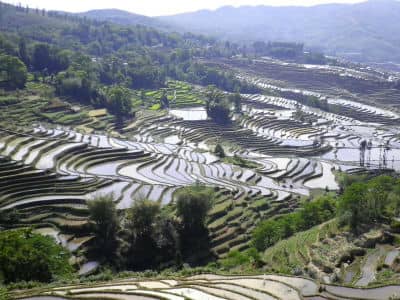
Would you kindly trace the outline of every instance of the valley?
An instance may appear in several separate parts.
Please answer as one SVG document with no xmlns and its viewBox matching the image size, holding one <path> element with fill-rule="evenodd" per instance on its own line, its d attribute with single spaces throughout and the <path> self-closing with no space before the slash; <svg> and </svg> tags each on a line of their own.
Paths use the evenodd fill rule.
<svg viewBox="0 0 400 300">
<path fill-rule="evenodd" d="M 305 299 L 398 299 L 400 292 L 400 184 L 400 74 L 355 63 L 324 58 L 320 64 L 306 63 L 309 53 L 303 52 L 295 59 L 273 58 L 242 50 L 239 46 L 199 35 L 159 31 L 157 19 L 137 17 L 140 25 L 125 24 L 133 15 L 119 19 L 120 11 L 95 11 L 85 17 L 53 11 L 42 11 L 0 3 L 0 72 L 0 299 L 54 300 L 67 299 L 106 299 L 125 300 L 170 299 L 174 300 Z M 300 45 L 287 43 L 280 51 L 291 51 Z"/>
</svg>

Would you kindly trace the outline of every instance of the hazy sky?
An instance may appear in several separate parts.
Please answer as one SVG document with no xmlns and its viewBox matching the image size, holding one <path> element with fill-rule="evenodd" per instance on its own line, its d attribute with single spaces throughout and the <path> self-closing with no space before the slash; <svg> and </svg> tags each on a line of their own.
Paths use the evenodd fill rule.
<svg viewBox="0 0 400 300">
<path fill-rule="evenodd" d="M 72 12 L 83 12 L 91 9 L 114 8 L 121 9 L 140 14 L 151 16 L 165 15 L 191 11 L 202 9 L 215 9 L 222 6 L 229 5 L 237 6 L 244 5 L 272 5 L 276 6 L 285 5 L 303 5 L 308 6 L 327 3 L 350 3 L 363 2 L 363 0 L 111 0 L 24 0 L 2 0 L 13 4 L 20 3 L 24 5 L 28 5 L 33 8 L 45 8 L 51 10 L 60 10 Z"/>
</svg>

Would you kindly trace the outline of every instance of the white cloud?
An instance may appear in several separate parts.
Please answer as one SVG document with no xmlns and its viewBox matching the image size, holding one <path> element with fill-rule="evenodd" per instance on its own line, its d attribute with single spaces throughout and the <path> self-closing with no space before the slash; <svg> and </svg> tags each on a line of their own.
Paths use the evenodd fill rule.
<svg viewBox="0 0 400 300">
<path fill-rule="evenodd" d="M 72 12 L 81 12 L 93 9 L 116 8 L 150 16 L 165 15 L 193 11 L 201 9 L 215 9 L 222 6 L 229 5 L 235 6 L 246 5 L 272 5 L 276 6 L 297 5 L 309 6 L 326 3 L 352 3 L 361 2 L 364 0 L 168 0 L 115 0 L 111 1 L 107 0 L 70 0 L 66 1 L 54 0 L 4 0 L 2 1 L 14 4 L 19 3 L 23 5 L 28 5 L 33 8 L 45 8 L 49 10 L 60 10 Z"/>
</svg>

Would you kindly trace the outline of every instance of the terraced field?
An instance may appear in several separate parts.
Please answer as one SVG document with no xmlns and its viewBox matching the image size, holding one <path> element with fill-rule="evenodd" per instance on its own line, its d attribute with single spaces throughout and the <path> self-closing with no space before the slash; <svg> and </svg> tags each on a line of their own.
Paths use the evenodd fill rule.
<svg viewBox="0 0 400 300">
<path fill-rule="evenodd" d="M 14 296 L 18 299 L 42 300 L 49 299 L 126 299 L 137 300 L 158 299 L 181 300 L 189 299 L 194 300 L 217 300 L 221 299 L 232 300 L 246 300 L 250 299 L 265 300 L 274 300 L 279 299 L 292 300 L 309 299 L 307 300 L 327 299 L 345 300 L 352 299 L 375 299 L 388 300 L 400 292 L 400 286 L 390 286 L 378 288 L 366 289 L 347 288 L 330 285 L 321 285 L 309 279 L 298 277 L 271 275 L 243 276 L 224 276 L 207 274 L 183 278 L 177 278 L 158 280 L 147 280 L 127 279 L 94 285 L 77 285 L 25 292 L 16 292 Z"/>
<path fill-rule="evenodd" d="M 32 130 L 22 130 L 17 125 L 2 127 L 0 143 L 4 177 L 13 175 L 16 181 L 11 186 L 5 178 L 0 209 L 10 211 L 15 209 L 21 211 L 19 226 L 30 224 L 44 228 L 55 230 L 57 236 L 67 233 L 74 239 L 90 240 L 85 225 L 87 218 L 86 202 L 96 195 L 113 192 L 120 209 L 129 208 L 135 199 L 145 198 L 165 204 L 173 202 L 175 192 L 180 188 L 198 182 L 218 189 L 218 196 L 214 207 L 209 214 L 208 226 L 211 232 L 213 250 L 222 258 L 230 250 L 247 248 L 252 229 L 262 219 L 296 209 L 299 198 L 310 195 L 310 189 L 338 190 L 334 175 L 336 171 L 357 172 L 365 168 L 392 168 L 399 170 L 400 145 L 398 128 L 394 125 L 399 117 L 397 113 L 347 100 L 328 100 L 343 108 L 335 113 L 306 105 L 292 94 L 307 94 L 307 92 L 274 87 L 278 92 L 285 93 L 289 98 L 259 95 L 244 95 L 244 114 L 235 116 L 231 124 L 227 126 L 218 125 L 207 118 L 204 108 L 200 106 L 156 112 L 140 111 L 133 122 L 129 123 L 117 135 L 111 123 L 104 128 L 111 134 L 97 133 L 91 125 L 104 121 L 104 111 L 87 110 L 88 123 L 75 123 L 75 129 L 45 125 L 35 125 Z M 211 152 L 217 142 L 223 144 L 228 153 L 256 163 L 258 167 L 254 169 L 244 168 L 223 162 Z M 44 111 L 46 102 L 38 96 L 25 97 L 23 103 L 6 107 L 12 118 L 25 105 L 41 105 L 42 114 L 55 114 Z M 182 98 L 184 93 L 194 94 L 193 88 L 178 82 L 169 82 L 168 97 Z M 262 79 L 251 79 L 262 88 L 272 88 Z M 31 124 L 38 119 L 38 115 L 24 115 Z M 360 119 L 380 121 L 385 125 L 368 123 Z M 360 146 L 362 141 L 368 141 L 366 149 L 362 152 Z M 68 107 L 59 103 L 59 110 Z M 61 206 L 67 209 L 65 213 L 61 213 Z M 155 99 L 161 95 L 148 95 Z M 357 119 L 353 118 L 355 112 L 359 113 Z"/>
<path fill-rule="evenodd" d="M 249 64 L 248 60 L 240 59 L 226 59 L 217 61 L 206 61 L 206 63 L 219 66 L 223 69 L 228 68 L 233 68 L 241 73 L 261 78 L 269 84 L 294 91 L 299 90 L 304 90 L 311 91 L 315 94 L 328 96 L 332 98 L 343 98 L 375 106 L 384 105 L 387 109 L 399 108 L 400 93 L 398 87 L 395 83 L 398 78 L 398 74 L 386 73 L 361 66 L 349 66 L 305 65 L 293 63 L 289 63 L 270 59 L 262 59 L 256 60 Z"/>
<path fill-rule="evenodd" d="M 98 267 L 98 263 L 85 260 L 83 255 L 92 242 L 88 224 L 87 203 L 97 195 L 113 193 L 119 211 L 129 208 L 135 200 L 145 198 L 166 205 L 174 201 L 176 192 L 183 187 L 199 183 L 215 188 L 216 197 L 207 219 L 213 253 L 222 259 L 232 250 L 246 250 L 253 230 L 261 220 L 296 210 L 300 201 L 311 194 L 339 190 L 335 175 L 341 172 L 356 173 L 366 170 L 387 169 L 400 170 L 400 116 L 396 109 L 375 106 L 370 98 L 359 102 L 360 90 L 344 91 L 339 98 L 337 87 L 329 88 L 324 84 L 312 86 L 310 77 L 288 84 L 296 67 L 289 65 L 277 80 L 264 76 L 258 66 L 251 72 L 244 68 L 237 76 L 263 88 L 264 94 L 243 95 L 243 113 L 234 114 L 229 125 L 218 125 L 206 116 L 202 89 L 179 82 L 169 82 L 166 90 L 148 91 L 136 96 L 135 108 L 143 104 L 138 98 L 144 96 L 149 109 L 142 107 L 133 120 L 127 120 L 117 132 L 113 118 L 106 110 L 72 104 L 60 99 L 50 101 L 32 88 L 1 111 L 0 135 L 0 211 L 10 213 L 16 220 L 0 225 L 5 228 L 33 226 L 37 232 L 52 236 L 71 251 L 82 275 Z M 371 299 L 378 293 L 388 299 L 400 290 L 396 285 L 373 290 L 349 289 L 331 285 L 321 285 L 308 279 L 270 275 L 247 277 L 204 276 L 143 282 L 131 279 L 102 285 L 68 287 L 50 291 L 52 297 L 65 298 L 164 299 L 342 299 L 356 298 Z M 331 238 L 335 228 L 325 224 L 279 243 L 264 254 L 268 272 L 289 273 L 295 270 L 299 274 L 329 283 L 339 278 L 341 282 L 364 287 L 373 282 L 382 282 L 396 270 L 398 250 L 393 248 L 376 248 L 353 261 L 345 268 L 338 268 L 339 253 L 328 249 L 351 250 L 351 244 L 342 237 Z M 236 157 L 251 163 L 251 168 L 225 162 L 213 153 L 216 144 L 221 144 L 230 158 Z M 367 81 L 388 80 L 380 74 L 347 74 L 355 80 L 360 76 Z M 165 92 L 172 108 L 161 111 L 157 105 Z M 50 297 L 49 291 L 38 291 L 30 295 L 18 294 L 19 299 L 33 296 Z M 309 97 L 327 102 L 321 106 L 309 104 Z M 383 260 L 390 269 L 379 270 Z M 270 68 L 277 71 L 277 65 Z"/>
<path fill-rule="evenodd" d="M 221 162 L 211 153 L 198 151 L 188 146 L 131 141 L 102 135 L 83 134 L 70 130 L 38 127 L 30 131 L 19 132 L 8 130 L 2 130 L 0 141 L 2 160 L 2 169 L 4 174 L 1 209 L 5 211 L 18 210 L 20 220 L 15 226 L 24 226 L 32 224 L 55 236 L 70 234 L 69 240 L 79 239 L 87 243 L 90 239 L 86 226 L 87 218 L 86 202 L 99 194 L 113 193 L 120 209 L 130 207 L 134 199 L 146 198 L 166 204 L 172 201 L 174 193 L 179 188 L 199 182 L 219 189 L 218 197 L 209 217 L 209 228 L 212 233 L 212 245 L 216 253 L 222 256 L 233 248 L 242 249 L 246 248 L 252 230 L 260 219 L 293 209 L 297 206 L 297 197 L 306 196 L 309 192 L 304 183 L 308 179 L 320 176 L 321 167 L 319 163 L 299 158 L 285 159 L 256 159 L 261 167 L 255 170 L 242 168 Z M 78 250 L 78 245 L 70 249 Z M 14 183 L 9 185 L 11 177 Z"/>
</svg>

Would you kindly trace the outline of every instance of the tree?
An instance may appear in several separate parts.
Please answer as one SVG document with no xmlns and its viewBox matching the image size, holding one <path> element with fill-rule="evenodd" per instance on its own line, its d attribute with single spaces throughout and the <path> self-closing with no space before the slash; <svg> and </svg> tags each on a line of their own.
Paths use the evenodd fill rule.
<svg viewBox="0 0 400 300">
<path fill-rule="evenodd" d="M 20 89 L 24 88 L 27 80 L 27 68 L 21 60 L 16 57 L 7 55 L 0 55 L 0 85 L 8 89 Z"/>
<path fill-rule="evenodd" d="M 142 270 L 154 267 L 156 266 L 157 244 L 154 238 L 156 227 L 160 213 L 160 208 L 159 204 L 145 199 L 141 199 L 134 202 L 133 208 L 130 208 L 127 212 L 124 231 L 125 231 L 125 240 L 126 242 L 122 250 L 122 257 L 124 257 L 126 266 L 131 269 L 137 269 Z"/>
<path fill-rule="evenodd" d="M 94 246 L 95 254 L 105 261 L 110 262 L 115 260 L 119 244 L 118 235 L 120 224 L 116 207 L 113 194 L 96 197 L 94 200 L 88 202 L 88 206 L 92 231 L 95 235 Z"/>
<path fill-rule="evenodd" d="M 350 226 L 351 230 L 358 231 L 359 226 L 364 223 L 367 222 L 369 214 L 366 199 L 366 194 L 368 189 L 367 184 L 363 183 L 354 183 L 345 189 L 344 193 L 341 197 L 339 203 L 339 216 L 342 223 Z"/>
<path fill-rule="evenodd" d="M 169 101 L 167 95 L 167 91 L 165 90 L 163 90 L 162 96 L 160 100 L 160 102 L 161 108 L 166 109 L 164 108 L 169 108 Z"/>
<path fill-rule="evenodd" d="M 180 241 L 182 257 L 187 262 L 194 264 L 204 263 L 213 259 L 213 255 L 210 251 L 211 247 L 210 241 L 209 232 L 206 226 L 206 220 L 207 214 L 211 207 L 213 200 L 213 190 L 201 185 L 194 185 L 196 186 L 187 187 L 181 190 L 178 194 L 176 204 L 176 214 L 180 219 Z"/>
<path fill-rule="evenodd" d="M 181 218 L 184 229 L 194 235 L 198 232 L 202 231 L 205 227 L 205 220 L 208 212 L 211 207 L 213 198 L 210 189 L 200 185 L 187 188 L 185 188 L 179 192 L 177 199 L 177 216 Z"/>
<path fill-rule="evenodd" d="M 114 86 L 106 90 L 106 95 L 108 99 L 108 104 L 111 111 L 119 117 L 126 116 L 130 115 L 131 111 L 132 104 L 131 101 L 131 95 L 130 90 L 121 86 Z"/>
<path fill-rule="evenodd" d="M 44 236 L 34 233 L 28 229 L 18 229 L 5 231 L 0 233 L 0 277 L 6 284 L 21 281 L 30 281 L 49 282 L 57 279 L 70 278 L 72 274 L 72 268 L 68 262 L 70 255 L 67 250 L 57 243 L 52 237 Z"/>
<path fill-rule="evenodd" d="M 213 86 L 209 86 L 206 93 L 206 109 L 208 116 L 212 119 L 217 123 L 222 124 L 226 124 L 230 122 L 230 102 L 225 99 L 224 94 L 217 89 Z"/>
<path fill-rule="evenodd" d="M 224 149 L 223 148 L 220 144 L 217 144 L 214 150 L 215 155 L 216 155 L 221 158 L 224 158 L 226 156 L 225 153 Z"/>
<path fill-rule="evenodd" d="M 237 113 L 241 113 L 242 111 L 242 98 L 239 92 L 236 92 L 236 93 L 229 96 L 229 99 L 232 104 L 233 102 L 234 107 L 234 111 Z"/>
<path fill-rule="evenodd" d="M 19 40 L 18 49 L 19 47 L 18 52 L 19 57 L 24 64 L 28 66 L 29 66 L 30 62 L 30 61 L 26 45 L 26 40 L 23 38 L 22 38 Z"/>
<path fill-rule="evenodd" d="M 267 220 L 257 226 L 253 233 L 252 240 L 252 245 L 259 251 L 263 251 L 267 248 L 273 245 L 281 239 L 283 235 L 279 226 L 278 222 L 271 220 Z"/>
<path fill-rule="evenodd" d="M 32 63 L 34 70 L 42 72 L 43 71 L 47 68 L 48 68 L 49 62 L 51 61 L 50 50 L 50 46 L 47 44 L 43 43 L 39 43 L 34 46 L 32 61 Z"/>
</svg>

